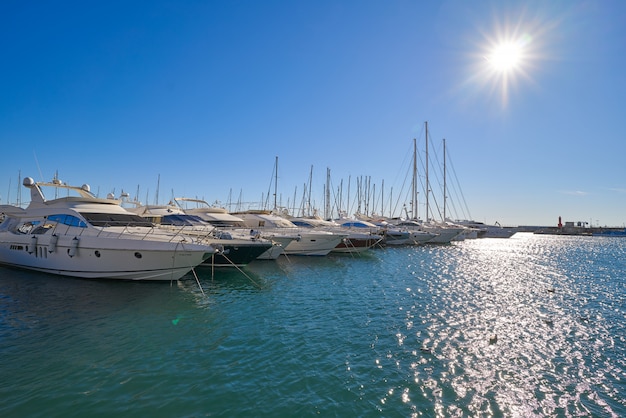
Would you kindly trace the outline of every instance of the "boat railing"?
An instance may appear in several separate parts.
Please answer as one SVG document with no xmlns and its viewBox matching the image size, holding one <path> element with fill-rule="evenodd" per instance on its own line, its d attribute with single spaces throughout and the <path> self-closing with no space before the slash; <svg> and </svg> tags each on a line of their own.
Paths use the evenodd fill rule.
<svg viewBox="0 0 626 418">
<path fill-rule="evenodd" d="M 80 233 L 69 233 L 71 228 L 76 228 L 76 226 L 71 225 L 63 224 L 59 222 L 50 222 L 49 224 L 46 218 L 43 225 L 39 228 L 47 229 L 52 228 L 51 235 L 57 234 L 67 236 L 71 235 L 76 237 L 77 236 L 82 236 L 83 232 L 88 228 L 80 228 Z M 65 232 L 62 232 L 60 228 L 65 227 Z M 37 233 L 34 230 L 33 233 Z"/>
<path fill-rule="evenodd" d="M 91 226 L 98 231 L 95 237 L 101 237 L 105 234 L 109 234 L 116 232 L 115 237 L 120 238 L 124 236 L 134 239 L 147 240 L 152 237 L 169 242 L 173 242 L 178 238 L 182 238 L 183 241 L 188 240 L 194 241 L 181 230 L 175 231 L 165 231 L 153 225 L 141 226 L 141 229 L 146 228 L 146 232 L 130 229 L 137 226 L 130 223 L 118 223 L 113 221 L 104 223 L 100 226 Z M 51 234 L 56 234 L 64 236 L 70 236 L 79 237 L 84 235 L 89 228 L 79 228 L 81 231 L 76 231 L 76 226 L 63 224 L 58 222 L 50 222 L 46 221 L 40 228 L 52 228 Z M 119 231 L 111 231 L 106 229 L 112 227 L 123 227 Z"/>
<path fill-rule="evenodd" d="M 167 231 L 160 228 L 154 225 L 153 224 L 143 236 L 142 240 L 148 239 L 151 234 L 155 237 L 168 237 L 167 242 L 174 242 L 177 237 L 183 238 L 180 241 L 186 241 L 188 240 L 193 241 L 193 239 L 186 234 L 181 233 L 183 232 L 182 227 L 177 231 Z M 125 232 L 130 235 L 134 235 L 134 232 L 128 229 L 132 226 L 127 224 L 121 234 Z M 157 233 L 160 232 L 160 234 Z"/>
</svg>

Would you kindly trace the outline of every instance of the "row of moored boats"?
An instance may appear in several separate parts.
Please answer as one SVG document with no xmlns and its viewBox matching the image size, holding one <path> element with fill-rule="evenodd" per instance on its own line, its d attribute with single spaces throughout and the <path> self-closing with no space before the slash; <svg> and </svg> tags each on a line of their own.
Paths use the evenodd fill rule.
<svg viewBox="0 0 626 418">
<path fill-rule="evenodd" d="M 177 280 L 198 266 L 224 267 L 243 266 L 255 260 L 274 260 L 283 255 L 324 256 L 330 253 L 359 253 L 376 247 L 406 245 L 443 244 L 456 240 L 489 236 L 508 237 L 515 232 L 502 228 L 476 223 L 423 223 L 416 221 L 359 216 L 328 221 L 317 217 L 294 217 L 285 212 L 257 210 L 232 213 L 199 199 L 177 198 L 168 205 L 143 205 L 124 197 L 117 199 L 113 196 L 99 198 L 91 193 L 88 184 L 78 187 L 65 184 L 56 179 L 51 182 L 37 182 L 27 177 L 22 184 L 30 190 L 31 200 L 26 209 L 16 205 L 0 205 L 0 264 L 43 272 L 78 277 L 135 280 Z M 46 199 L 43 189 L 53 189 L 55 199 Z"/>
</svg>

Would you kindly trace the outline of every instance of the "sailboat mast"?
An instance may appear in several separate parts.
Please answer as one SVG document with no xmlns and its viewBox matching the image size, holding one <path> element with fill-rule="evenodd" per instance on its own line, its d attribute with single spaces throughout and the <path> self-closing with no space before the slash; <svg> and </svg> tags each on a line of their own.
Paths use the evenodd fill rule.
<svg viewBox="0 0 626 418">
<path fill-rule="evenodd" d="M 443 142 L 443 219 L 445 223 L 446 221 L 446 202 L 447 198 L 446 193 L 446 141 L 444 137 Z"/>
<path fill-rule="evenodd" d="M 20 207 L 21 207 L 22 203 L 21 194 L 21 187 L 20 187 L 22 183 L 21 176 L 21 170 L 18 170 L 18 174 L 17 191 L 17 206 Z"/>
<path fill-rule="evenodd" d="M 157 205 L 158 205 L 159 198 L 160 180 L 160 174 L 158 174 L 157 184 L 157 188 L 155 198 L 154 204 Z"/>
<path fill-rule="evenodd" d="M 330 168 L 327 167 L 327 177 L 326 181 L 325 200 L 325 208 L 324 219 L 329 219 L 332 217 L 331 213 L 330 204 Z"/>
<path fill-rule="evenodd" d="M 417 193 L 418 188 L 417 183 L 417 156 L 416 137 L 413 140 L 413 168 L 412 187 L 411 210 L 412 210 L 411 217 L 412 219 L 417 220 L 418 216 L 417 203 L 418 205 L 417 197 Z"/>
<path fill-rule="evenodd" d="M 350 195 L 351 179 L 351 175 L 349 175 L 348 182 L 347 193 L 347 197 L 346 202 L 347 200 L 346 209 L 346 213 L 349 214 L 351 213 L 351 204 Z"/>
<path fill-rule="evenodd" d="M 277 189 L 278 169 L 278 156 L 276 156 L 275 159 L 275 170 L 274 189 L 274 210 L 277 210 Z"/>
<path fill-rule="evenodd" d="M 380 186 L 380 211 L 381 217 L 385 212 L 385 179 L 382 179 L 382 183 Z"/>
<path fill-rule="evenodd" d="M 341 179 L 338 191 L 338 197 L 337 202 L 338 200 L 337 207 L 337 217 L 340 218 L 344 207 L 343 194 L 343 179 Z"/>
<path fill-rule="evenodd" d="M 311 195 L 312 183 L 313 165 L 311 165 L 311 167 L 309 179 L 308 196 L 307 207 L 307 211 L 306 216 L 311 216 Z"/>
<path fill-rule="evenodd" d="M 428 143 L 429 142 L 428 135 L 428 123 L 426 120 L 425 125 L 425 136 L 426 140 L 425 151 L 425 175 L 426 209 L 426 215 L 425 219 L 427 223 L 429 220 L 429 195 L 430 191 L 429 184 L 429 166 Z"/>
</svg>

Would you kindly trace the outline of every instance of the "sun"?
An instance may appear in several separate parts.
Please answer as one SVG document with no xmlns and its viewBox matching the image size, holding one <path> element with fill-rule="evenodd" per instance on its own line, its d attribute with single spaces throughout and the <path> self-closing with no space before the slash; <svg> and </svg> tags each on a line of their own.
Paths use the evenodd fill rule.
<svg viewBox="0 0 626 418">
<path fill-rule="evenodd" d="M 498 93 L 501 98 L 501 103 L 506 106 L 513 89 L 522 82 L 530 80 L 529 71 L 533 65 L 534 56 L 531 36 L 524 32 L 501 34 L 485 39 L 479 55 L 480 60 L 475 61 L 473 76 L 470 80 L 481 86 L 488 86 L 492 93 Z"/>
<path fill-rule="evenodd" d="M 493 49 L 489 55 L 485 57 L 488 62 L 494 71 L 499 72 L 509 72 L 514 71 L 520 67 L 523 63 L 523 46 L 521 42 L 517 41 L 504 41 L 494 46 Z"/>
<path fill-rule="evenodd" d="M 469 93 L 468 98 L 475 97 L 486 101 L 495 107 L 508 108 L 509 104 L 520 103 L 532 88 L 533 92 L 540 87 L 537 79 L 546 69 L 545 65 L 550 63 L 556 55 L 549 50 L 553 48 L 552 35 L 560 23 L 546 18 L 540 8 L 531 11 L 521 5 L 510 10 L 506 7 L 493 9 L 491 20 L 488 16 L 480 15 L 468 28 L 461 41 L 459 51 L 465 50 L 464 56 L 468 59 L 462 84 L 465 93 Z"/>
</svg>

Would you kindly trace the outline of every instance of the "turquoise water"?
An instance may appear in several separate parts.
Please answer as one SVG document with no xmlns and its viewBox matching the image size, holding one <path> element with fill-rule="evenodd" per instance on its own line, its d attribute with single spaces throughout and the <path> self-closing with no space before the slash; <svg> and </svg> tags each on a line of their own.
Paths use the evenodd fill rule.
<svg viewBox="0 0 626 418">
<path fill-rule="evenodd" d="M 0 416 L 82 417 L 311 416 L 400 417 L 531 416 L 626 416 L 626 240 L 622 238 L 565 237 L 518 234 L 509 239 L 478 239 L 441 246 L 377 249 L 364 256 L 294 257 L 250 264 L 244 272 L 197 270 L 204 295 L 192 275 L 177 283 L 138 283 L 78 280 L 0 268 Z"/>
</svg>

